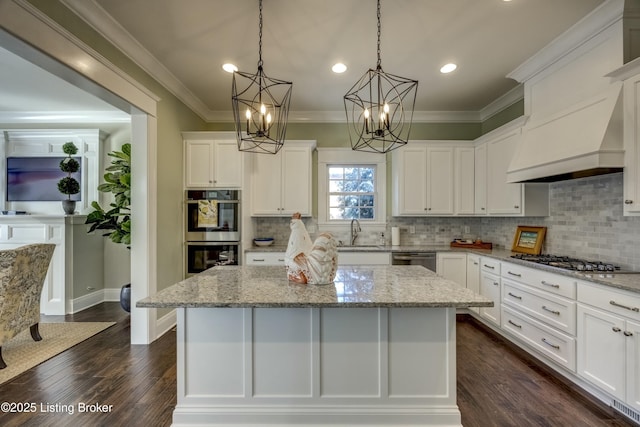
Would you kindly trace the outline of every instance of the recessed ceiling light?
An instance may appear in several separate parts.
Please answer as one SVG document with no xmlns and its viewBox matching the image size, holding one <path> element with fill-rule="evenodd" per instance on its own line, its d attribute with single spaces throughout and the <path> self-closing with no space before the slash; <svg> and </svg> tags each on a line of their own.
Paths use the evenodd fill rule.
<svg viewBox="0 0 640 427">
<path fill-rule="evenodd" d="M 453 63 L 450 63 L 446 64 L 440 68 L 440 72 L 444 74 L 449 73 L 453 71 L 457 68 L 457 65 Z"/>
<path fill-rule="evenodd" d="M 343 73 L 347 70 L 347 66 L 345 64 L 341 63 L 337 63 L 332 66 L 332 71 L 335 73 Z"/>
<path fill-rule="evenodd" d="M 226 63 L 222 65 L 223 70 L 227 72 L 232 73 L 238 71 L 238 67 L 233 64 L 229 63 Z"/>
</svg>

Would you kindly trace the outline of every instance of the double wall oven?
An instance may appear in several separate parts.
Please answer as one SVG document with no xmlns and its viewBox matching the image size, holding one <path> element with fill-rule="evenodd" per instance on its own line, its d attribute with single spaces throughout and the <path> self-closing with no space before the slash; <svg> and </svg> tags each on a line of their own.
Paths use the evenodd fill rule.
<svg viewBox="0 0 640 427">
<path fill-rule="evenodd" d="M 241 219 L 240 190 L 210 189 L 208 190 L 187 190 L 185 204 L 185 261 L 186 276 L 191 276 L 217 265 L 237 265 L 239 259 L 241 235 L 240 230 Z"/>
</svg>

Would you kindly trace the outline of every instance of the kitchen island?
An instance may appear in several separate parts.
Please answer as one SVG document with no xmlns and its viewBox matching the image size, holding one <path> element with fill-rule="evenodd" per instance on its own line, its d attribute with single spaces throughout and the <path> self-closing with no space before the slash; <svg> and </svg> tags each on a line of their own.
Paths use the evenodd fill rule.
<svg viewBox="0 0 640 427">
<path fill-rule="evenodd" d="M 138 307 L 177 308 L 177 402 L 172 425 L 303 425 L 326 426 L 364 425 L 387 426 L 416 425 L 461 426 L 460 415 L 456 402 L 456 351 L 455 316 L 457 307 L 485 307 L 493 305 L 492 301 L 439 276 L 420 266 L 344 266 L 339 268 L 334 284 L 325 285 L 300 285 L 288 282 L 284 267 L 246 266 L 226 266 L 211 269 L 189 278 L 137 303 Z"/>
</svg>

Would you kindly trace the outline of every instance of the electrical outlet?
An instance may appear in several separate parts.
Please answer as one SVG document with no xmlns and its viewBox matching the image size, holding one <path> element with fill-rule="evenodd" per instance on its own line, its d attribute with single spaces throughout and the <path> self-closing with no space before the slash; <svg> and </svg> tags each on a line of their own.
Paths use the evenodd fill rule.
<svg viewBox="0 0 640 427">
<path fill-rule="evenodd" d="M 416 230 L 415 231 L 415 226 L 411 225 L 410 227 L 409 225 L 409 233 L 411 234 L 415 234 Z"/>
<path fill-rule="evenodd" d="M 468 226 L 464 226 L 464 232 L 465 234 L 469 234 L 470 232 L 470 227 Z"/>
</svg>

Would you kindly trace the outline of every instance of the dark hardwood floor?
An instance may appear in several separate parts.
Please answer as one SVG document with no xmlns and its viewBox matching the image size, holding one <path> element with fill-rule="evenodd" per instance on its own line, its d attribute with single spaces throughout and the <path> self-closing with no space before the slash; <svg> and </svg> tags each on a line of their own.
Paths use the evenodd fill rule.
<svg viewBox="0 0 640 427">
<path fill-rule="evenodd" d="M 129 345 L 129 316 L 115 303 L 105 303 L 74 315 L 47 317 L 46 321 L 117 321 L 116 325 L 34 368 L 0 387 L 0 401 L 36 403 L 37 411 L 33 413 L 0 413 L 0 426 L 170 426 L 176 398 L 175 332 L 170 332 L 149 346 Z M 468 316 L 458 316 L 458 400 L 464 427 L 516 426 L 633 426 L 630 422 L 610 409 L 580 392 L 522 351 L 489 331 Z M 77 413 L 80 403 L 114 405 L 108 413 Z M 66 409 L 60 405 L 74 405 L 74 414 L 54 411 Z"/>
</svg>

